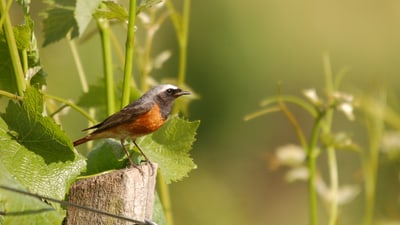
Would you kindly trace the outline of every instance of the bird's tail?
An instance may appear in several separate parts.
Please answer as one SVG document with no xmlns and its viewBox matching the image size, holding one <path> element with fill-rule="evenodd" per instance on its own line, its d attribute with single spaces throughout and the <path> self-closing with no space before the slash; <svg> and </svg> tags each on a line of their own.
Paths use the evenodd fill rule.
<svg viewBox="0 0 400 225">
<path fill-rule="evenodd" d="M 93 139 L 88 136 L 85 137 L 84 137 L 73 142 L 73 145 L 76 146 L 80 145 L 89 141 Z"/>
</svg>

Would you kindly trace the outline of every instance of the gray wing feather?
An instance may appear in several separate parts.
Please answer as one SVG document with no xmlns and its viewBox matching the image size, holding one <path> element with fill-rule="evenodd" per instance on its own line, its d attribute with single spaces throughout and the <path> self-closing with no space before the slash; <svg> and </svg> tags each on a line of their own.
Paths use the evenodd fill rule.
<svg viewBox="0 0 400 225">
<path fill-rule="evenodd" d="M 114 127 L 118 126 L 122 124 L 136 120 L 138 116 L 143 114 L 147 112 L 152 109 L 152 108 L 155 103 L 153 102 L 146 103 L 142 104 L 141 102 L 136 101 L 122 109 L 122 110 L 114 114 L 113 114 L 100 123 L 84 130 L 95 129 L 97 129 L 92 133 L 97 133 Z"/>
</svg>

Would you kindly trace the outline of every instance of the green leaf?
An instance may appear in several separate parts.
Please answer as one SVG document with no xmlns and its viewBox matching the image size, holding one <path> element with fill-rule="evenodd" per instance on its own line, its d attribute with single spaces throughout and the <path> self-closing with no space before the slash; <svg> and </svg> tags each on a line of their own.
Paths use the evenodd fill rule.
<svg viewBox="0 0 400 225">
<path fill-rule="evenodd" d="M 43 20 L 44 40 L 43 46 L 47 46 L 47 45 L 58 41 L 62 39 L 67 36 L 67 35 L 71 30 L 71 39 L 77 37 L 79 34 L 79 29 L 77 24 L 74 18 L 74 13 L 73 9 L 69 8 L 57 7 L 59 8 L 54 8 L 47 10 L 46 14 L 46 18 Z"/>
<path fill-rule="evenodd" d="M 189 152 L 192 148 L 192 145 L 195 140 L 196 131 L 201 121 L 196 121 L 190 122 L 177 116 L 171 116 L 165 125 L 156 132 L 146 136 L 138 140 L 138 144 L 144 152 L 150 161 L 158 163 L 160 171 L 167 183 L 180 180 L 188 174 L 192 170 L 196 168 L 192 158 L 190 157 Z"/>
<path fill-rule="evenodd" d="M 167 183 L 179 180 L 186 176 L 190 171 L 196 167 L 189 153 L 195 140 L 196 131 L 200 122 L 196 121 L 191 122 L 176 116 L 171 116 L 168 121 L 164 126 L 154 133 L 146 136 L 137 140 L 138 145 L 139 145 L 151 162 L 158 163 L 160 171 Z M 119 142 L 109 139 L 99 144 L 89 153 L 87 162 L 88 166 L 87 175 L 103 172 L 109 170 L 123 168 L 126 164 L 126 160 L 121 161 L 125 154 Z"/>
<path fill-rule="evenodd" d="M 60 40 L 67 36 L 67 34 L 71 31 L 70 39 L 80 36 L 86 29 L 91 19 L 93 14 L 98 6 L 102 0 L 89 0 L 91 1 L 83 0 L 57 0 L 57 2 L 49 1 L 50 7 L 46 11 L 46 17 L 44 20 L 44 27 L 45 39 L 43 45 L 45 46 L 52 43 Z"/>
<path fill-rule="evenodd" d="M 15 76 L 10 54 L 9 53 L 9 47 L 5 39 L 4 33 L 0 31 L 0 89 L 13 93 L 17 92 Z M 17 47 L 20 53 L 23 51 L 30 51 L 32 46 L 32 35 L 34 23 L 29 17 L 30 16 L 25 16 L 25 24 L 14 26 L 13 30 Z M 30 67 L 30 65 L 27 66 Z"/>
<path fill-rule="evenodd" d="M 46 156 L 45 157 L 46 162 L 56 162 L 62 160 L 72 160 L 74 157 L 74 153 L 72 150 L 72 144 L 66 134 L 62 132 L 60 128 L 51 118 L 42 116 L 43 104 L 43 97 L 35 88 L 29 88 L 26 92 L 26 97 L 22 103 L 22 104 L 10 101 L 5 114 L 1 115 L 8 125 L 9 129 L 14 132 L 14 138 L 21 144 L 40 155 Z"/>
<path fill-rule="evenodd" d="M 87 155 L 87 169 L 85 174 L 89 175 L 98 173 L 115 169 L 123 168 L 126 164 L 126 160 L 121 160 L 126 154 L 122 151 L 120 142 L 110 139 L 105 139 L 107 140 L 97 143 L 91 152 Z"/>
<path fill-rule="evenodd" d="M 96 84 L 92 84 L 89 86 L 89 90 L 87 93 L 83 93 L 79 98 L 77 102 L 77 105 L 84 107 L 90 108 L 93 107 L 105 106 L 106 104 L 106 90 L 103 82 L 97 82 Z M 103 96 L 105 97 L 100 97 Z"/>
<path fill-rule="evenodd" d="M 17 180 L 31 191 L 43 195 L 59 199 L 63 199 L 70 185 L 73 181 L 85 168 L 85 160 L 75 152 L 69 139 L 66 135 L 54 121 L 50 118 L 42 115 L 43 105 L 43 97 L 35 88 L 28 88 L 22 103 L 10 101 L 5 112 L 0 120 L 0 161 Z"/>
<path fill-rule="evenodd" d="M 0 89 L 7 91 L 11 93 L 16 93 L 17 89 L 15 77 L 11 59 L 9 52 L 8 46 L 5 41 L 4 38 L 4 33 L 0 32 L 1 39 L 0 40 Z"/>
<path fill-rule="evenodd" d="M 0 224 L 6 225 L 23 224 L 35 224 L 48 225 L 61 224 L 66 213 L 62 211 L 57 211 L 52 207 L 36 198 L 35 198 L 18 193 L 2 189 L 0 189 L 0 211 L 8 214 L 5 216 L 0 216 Z M 15 180 L 12 175 L 3 164 L 0 164 L 0 185 L 13 188 L 20 190 L 27 191 L 22 184 Z"/>
<path fill-rule="evenodd" d="M 139 7 L 138 5 L 137 10 L 136 14 L 138 14 L 146 9 L 152 8 L 154 6 L 160 3 L 162 1 L 160 0 L 142 0 L 141 2 L 140 0 L 140 4 L 138 0 Z"/>
<path fill-rule="evenodd" d="M 31 41 L 33 26 L 33 22 L 29 17 L 25 17 L 26 21 L 26 23 L 22 25 L 20 25 L 14 26 L 14 29 L 13 29 L 16 42 L 18 50 L 22 50 L 22 49 L 26 50 L 30 49 L 31 45 Z"/>
<path fill-rule="evenodd" d="M 77 2 L 75 12 L 75 19 L 77 22 L 79 29 L 79 35 L 83 34 L 92 18 L 92 14 L 95 12 L 102 0 L 89 0 L 91 1 L 85 0 L 77 0 Z"/>
<path fill-rule="evenodd" d="M 105 7 L 99 9 L 92 15 L 97 18 L 101 18 L 109 20 L 116 20 L 122 22 L 126 22 L 128 19 L 128 13 L 126 9 L 121 5 L 115 2 L 109 1 L 104 1 L 103 4 Z"/>
</svg>

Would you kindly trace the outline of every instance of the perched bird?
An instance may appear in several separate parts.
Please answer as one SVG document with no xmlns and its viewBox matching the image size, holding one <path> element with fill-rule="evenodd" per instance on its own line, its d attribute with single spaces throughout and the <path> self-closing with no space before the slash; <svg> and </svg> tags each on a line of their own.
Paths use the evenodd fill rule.
<svg viewBox="0 0 400 225">
<path fill-rule="evenodd" d="M 124 145 L 124 141 L 129 138 L 132 139 L 133 142 L 147 161 L 149 160 L 136 143 L 136 138 L 149 134 L 159 129 L 166 121 L 171 112 L 173 104 L 175 99 L 183 95 L 188 95 L 192 93 L 183 90 L 173 85 L 167 84 L 163 84 L 154 87 L 147 92 L 137 100 L 131 103 L 118 112 L 113 114 L 100 123 L 98 124 L 83 130 L 84 131 L 94 129 L 96 130 L 84 137 L 73 142 L 74 147 L 91 140 L 105 138 L 112 138 L 120 140 L 122 147 L 126 154 L 132 166 L 134 166 L 127 150 Z"/>
</svg>

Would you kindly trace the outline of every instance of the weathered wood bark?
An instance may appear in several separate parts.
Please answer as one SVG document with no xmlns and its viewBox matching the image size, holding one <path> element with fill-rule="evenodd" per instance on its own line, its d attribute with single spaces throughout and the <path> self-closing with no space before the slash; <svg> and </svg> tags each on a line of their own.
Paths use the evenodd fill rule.
<svg viewBox="0 0 400 225">
<path fill-rule="evenodd" d="M 153 164 L 154 170 L 153 174 L 150 164 L 139 165 L 142 173 L 137 168 L 132 168 L 120 170 L 78 181 L 72 185 L 69 195 L 69 202 L 88 207 L 140 221 L 151 220 L 153 212 L 155 184 L 156 177 L 157 165 Z M 77 225 L 81 224 L 85 225 L 104 224 L 110 225 L 115 224 L 132 224 L 134 223 L 121 219 L 113 218 L 108 216 L 74 207 L 68 206 L 67 211 L 67 225 Z"/>
</svg>

